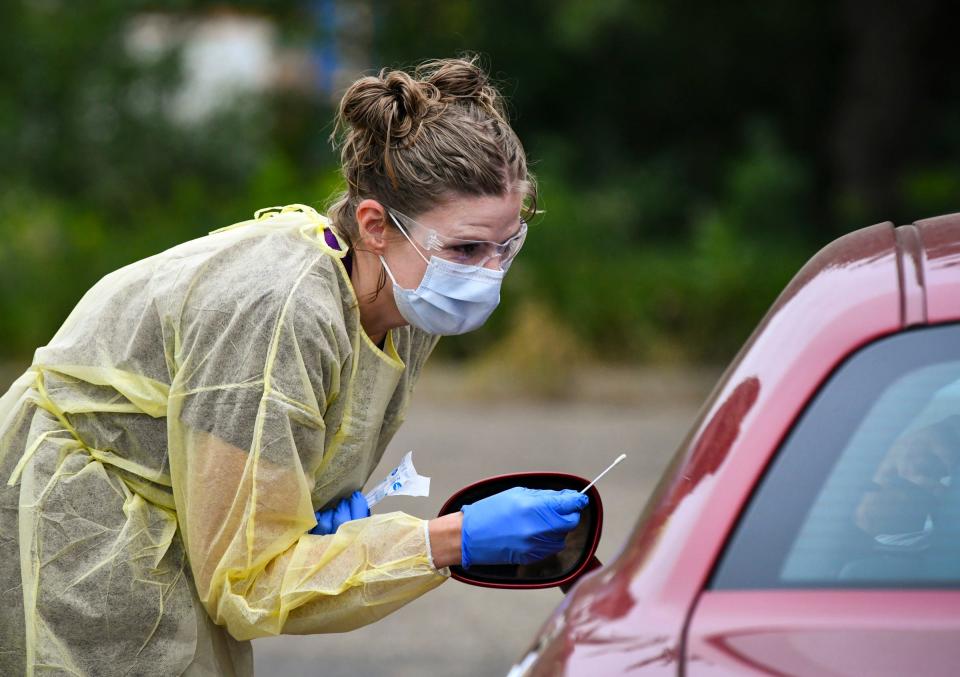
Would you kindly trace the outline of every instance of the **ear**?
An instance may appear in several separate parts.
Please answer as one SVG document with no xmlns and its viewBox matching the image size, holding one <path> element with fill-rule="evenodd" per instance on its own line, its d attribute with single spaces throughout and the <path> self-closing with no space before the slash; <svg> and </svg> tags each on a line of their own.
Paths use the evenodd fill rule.
<svg viewBox="0 0 960 677">
<path fill-rule="evenodd" d="M 358 227 L 360 239 L 365 249 L 375 255 L 382 255 L 387 246 L 388 234 L 388 217 L 385 209 L 380 203 L 372 199 L 365 199 L 358 204 L 356 211 L 356 220 Z"/>
</svg>

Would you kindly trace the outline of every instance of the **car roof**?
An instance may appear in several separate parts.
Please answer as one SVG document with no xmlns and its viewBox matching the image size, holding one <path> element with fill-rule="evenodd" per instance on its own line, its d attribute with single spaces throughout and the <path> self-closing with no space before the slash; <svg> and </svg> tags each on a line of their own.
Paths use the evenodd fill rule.
<svg viewBox="0 0 960 677">
<path fill-rule="evenodd" d="M 861 317 L 866 314 L 889 314 L 893 303 L 899 307 L 900 327 L 960 320 L 960 217 L 960 212 L 917 221 L 912 224 L 895 227 L 892 222 L 884 222 L 848 233 L 825 246 L 803 266 L 775 302 L 737 359 L 752 347 L 754 338 L 776 317 L 785 314 L 805 314 L 809 308 L 833 309 L 833 313 Z M 832 322 L 817 322 L 818 328 L 831 334 L 832 339 L 838 338 L 831 329 Z"/>
</svg>

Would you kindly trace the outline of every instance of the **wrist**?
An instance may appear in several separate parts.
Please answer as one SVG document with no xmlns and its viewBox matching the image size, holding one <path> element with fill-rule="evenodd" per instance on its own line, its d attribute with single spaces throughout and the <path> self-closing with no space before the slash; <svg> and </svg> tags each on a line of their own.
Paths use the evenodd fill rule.
<svg viewBox="0 0 960 677">
<path fill-rule="evenodd" d="M 430 520 L 428 524 L 428 531 L 433 561 L 435 568 L 440 569 L 448 566 L 461 564 L 462 522 L 463 516 L 461 512 L 456 512 Z"/>
</svg>

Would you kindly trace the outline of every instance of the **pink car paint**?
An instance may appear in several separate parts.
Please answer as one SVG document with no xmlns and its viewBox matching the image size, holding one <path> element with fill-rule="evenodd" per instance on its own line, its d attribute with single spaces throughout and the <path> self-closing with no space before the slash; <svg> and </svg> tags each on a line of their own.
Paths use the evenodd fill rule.
<svg viewBox="0 0 960 677">
<path fill-rule="evenodd" d="M 620 554 L 605 567 L 579 581 L 541 630 L 524 664 L 526 674 L 543 676 L 636 674 L 655 675 L 829 674 L 833 675 L 956 674 L 960 671 L 960 590 L 706 591 L 707 581 L 738 517 L 763 472 L 804 407 L 836 367 L 855 350 L 876 339 L 911 326 L 960 321 L 960 213 L 896 228 L 888 221 L 840 237 L 813 257 L 788 285 L 721 378 Z M 903 658 L 925 656 L 924 666 Z"/>
</svg>

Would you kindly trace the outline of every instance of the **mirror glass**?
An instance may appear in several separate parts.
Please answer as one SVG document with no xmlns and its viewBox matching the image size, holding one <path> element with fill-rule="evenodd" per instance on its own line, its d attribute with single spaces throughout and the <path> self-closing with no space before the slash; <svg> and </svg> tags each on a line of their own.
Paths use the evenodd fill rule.
<svg viewBox="0 0 960 677">
<path fill-rule="evenodd" d="M 523 565 L 473 565 L 467 571 L 458 566 L 450 567 L 459 574 L 478 581 L 494 583 L 528 583 L 547 584 L 563 580 L 584 563 L 592 553 L 597 527 L 598 515 L 592 502 L 582 511 L 579 525 L 567 535 L 564 551 L 534 563 Z M 580 490 L 587 485 L 587 481 L 572 477 L 556 477 L 546 474 L 492 480 L 464 491 L 445 512 L 456 512 L 464 505 L 469 505 L 489 496 L 516 486 L 521 486 L 533 489 L 549 489 L 556 490 L 567 489 Z"/>
</svg>

